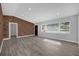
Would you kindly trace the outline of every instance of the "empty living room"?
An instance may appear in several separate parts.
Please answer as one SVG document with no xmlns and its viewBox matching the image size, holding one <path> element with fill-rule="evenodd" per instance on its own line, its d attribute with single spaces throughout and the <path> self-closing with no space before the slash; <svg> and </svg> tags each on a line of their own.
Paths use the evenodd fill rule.
<svg viewBox="0 0 79 59">
<path fill-rule="evenodd" d="M 0 3 L 0 56 L 79 56 L 79 3 Z"/>
</svg>

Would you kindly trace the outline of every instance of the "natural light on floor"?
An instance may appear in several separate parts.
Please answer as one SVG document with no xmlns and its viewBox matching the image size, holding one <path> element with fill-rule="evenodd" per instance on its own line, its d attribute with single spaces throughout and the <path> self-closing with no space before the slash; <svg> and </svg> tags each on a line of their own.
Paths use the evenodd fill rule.
<svg viewBox="0 0 79 59">
<path fill-rule="evenodd" d="M 62 45 L 61 42 L 59 42 L 52 40 L 48 39 L 44 39 L 43 41 L 54 44 L 58 45 Z"/>
</svg>

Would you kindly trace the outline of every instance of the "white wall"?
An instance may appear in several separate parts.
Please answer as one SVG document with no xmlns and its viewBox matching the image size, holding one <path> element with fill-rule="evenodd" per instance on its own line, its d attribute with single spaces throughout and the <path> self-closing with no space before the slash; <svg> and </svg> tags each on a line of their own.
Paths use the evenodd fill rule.
<svg viewBox="0 0 79 59">
<path fill-rule="evenodd" d="M 38 36 L 46 37 L 51 38 L 53 38 L 66 41 L 73 42 L 77 43 L 78 41 L 78 35 L 77 37 L 78 33 L 78 22 L 77 24 L 78 20 L 78 15 L 74 15 L 74 16 L 67 17 L 65 18 L 57 19 L 49 21 L 42 22 L 38 23 Z M 64 22 L 62 21 L 70 21 L 71 22 L 70 27 L 71 25 L 70 29 L 70 33 L 51 33 L 41 32 L 41 25 L 44 24 L 48 24 L 60 22 Z"/>
<path fill-rule="evenodd" d="M 78 45 L 79 43 L 79 12 L 78 14 Z"/>
</svg>

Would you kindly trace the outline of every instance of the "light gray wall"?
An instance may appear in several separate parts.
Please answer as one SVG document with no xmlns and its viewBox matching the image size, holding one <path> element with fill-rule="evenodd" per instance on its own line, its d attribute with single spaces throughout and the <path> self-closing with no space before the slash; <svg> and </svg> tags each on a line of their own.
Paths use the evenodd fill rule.
<svg viewBox="0 0 79 59">
<path fill-rule="evenodd" d="M 78 14 L 78 45 L 79 43 L 79 12 Z"/>
<path fill-rule="evenodd" d="M 77 43 L 78 41 L 78 35 L 77 37 L 78 33 L 78 15 L 73 15 L 75 16 L 72 16 L 64 18 L 57 19 L 49 21 L 42 22 L 38 23 L 38 36 L 46 37 L 51 38 L 53 38 L 66 41 L 73 42 Z M 44 24 L 50 24 L 59 22 L 63 22 L 64 21 L 70 21 L 70 33 L 51 33 L 41 32 L 41 25 Z"/>
</svg>

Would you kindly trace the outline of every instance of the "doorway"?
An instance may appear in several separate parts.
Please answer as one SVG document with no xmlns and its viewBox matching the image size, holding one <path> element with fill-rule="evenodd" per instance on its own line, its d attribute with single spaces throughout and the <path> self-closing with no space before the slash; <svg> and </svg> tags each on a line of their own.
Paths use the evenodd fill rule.
<svg viewBox="0 0 79 59">
<path fill-rule="evenodd" d="M 35 25 L 35 36 L 38 36 L 38 25 Z"/>
<path fill-rule="evenodd" d="M 9 25 L 9 37 L 10 39 L 14 37 L 14 38 L 18 38 L 18 24 L 13 22 L 10 22 Z"/>
</svg>

